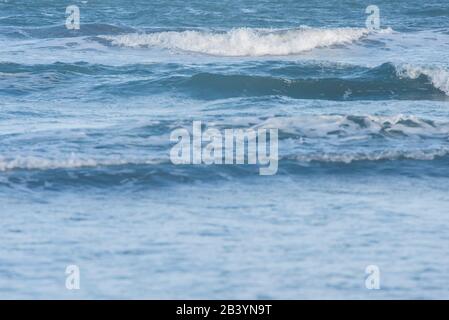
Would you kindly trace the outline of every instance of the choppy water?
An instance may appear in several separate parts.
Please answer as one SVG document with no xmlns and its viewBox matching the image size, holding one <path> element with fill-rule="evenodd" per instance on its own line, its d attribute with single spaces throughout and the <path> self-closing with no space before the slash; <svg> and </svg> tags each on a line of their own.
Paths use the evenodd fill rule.
<svg viewBox="0 0 449 320">
<path fill-rule="evenodd" d="M 417 1 L 379 1 L 382 31 L 373 33 L 365 28 L 367 1 L 130 1 L 0 1 L 0 298 L 445 298 L 449 298 L 449 232 L 449 2 L 441 0 Z M 275 176 L 260 176 L 255 166 L 195 165 L 174 166 L 169 159 L 170 133 L 179 126 L 189 128 L 196 119 L 213 128 L 279 128 L 279 170 Z M 72 263 L 81 269 L 81 290 L 71 292 L 65 288 L 65 268 Z M 65 29 L 65 8 L 71 4 L 80 6 L 81 30 Z M 381 272 L 381 290 L 365 289 L 366 265 L 377 265 Z"/>
</svg>

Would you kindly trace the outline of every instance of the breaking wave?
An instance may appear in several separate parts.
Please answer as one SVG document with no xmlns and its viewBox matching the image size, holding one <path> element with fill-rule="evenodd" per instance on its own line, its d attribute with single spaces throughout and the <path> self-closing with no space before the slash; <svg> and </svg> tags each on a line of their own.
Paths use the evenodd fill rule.
<svg viewBox="0 0 449 320">
<path fill-rule="evenodd" d="M 447 139 L 449 136 L 449 122 L 439 122 L 410 115 L 399 115 L 390 116 L 360 115 L 306 115 L 294 117 L 277 117 L 268 119 L 254 127 L 273 128 L 277 128 L 284 133 L 295 134 L 305 137 L 312 138 L 318 138 L 335 137 L 339 138 L 350 137 L 356 137 L 359 139 L 363 137 L 395 137 L 402 138 L 406 137 L 439 138 Z"/>
<path fill-rule="evenodd" d="M 152 46 L 220 56 L 253 56 L 276 55 L 287 55 L 296 54 L 316 48 L 352 43 L 369 34 L 368 28 L 317 28 L 302 27 L 295 29 L 280 30 L 245 28 L 235 28 L 225 32 L 211 32 L 191 30 L 187 31 L 169 31 L 144 34 L 137 33 L 100 37 L 109 41 L 114 45 L 129 47 L 148 47 Z"/>
<path fill-rule="evenodd" d="M 405 64 L 396 66 L 398 76 L 402 77 L 406 77 L 412 79 L 418 79 L 419 77 L 424 75 L 430 79 L 430 81 L 434 87 L 444 92 L 449 96 L 449 69 L 442 67 L 434 67 L 416 66 L 408 64 Z"/>
<path fill-rule="evenodd" d="M 429 161 L 449 155 L 449 147 L 441 147 L 443 148 L 431 149 L 389 150 L 382 150 L 366 152 L 355 152 L 339 153 L 335 152 L 298 155 L 284 157 L 285 160 L 294 160 L 300 162 L 312 162 L 335 163 L 342 163 L 349 164 L 354 162 L 369 161 L 369 162 L 380 161 L 408 160 Z"/>
<path fill-rule="evenodd" d="M 201 99 L 218 99 L 236 97 L 263 96 L 276 95 L 300 99 L 345 100 L 445 100 L 449 94 L 449 72 L 444 69 L 429 69 L 417 67 L 413 69 L 407 69 L 403 66 L 390 63 L 385 63 L 379 66 L 372 68 L 348 66 L 338 72 L 332 71 L 323 75 L 323 67 L 319 66 L 309 67 L 298 65 L 289 69 L 284 70 L 286 74 L 277 76 L 246 74 L 245 72 L 232 74 L 219 72 L 199 72 L 191 69 L 192 75 L 171 75 L 158 79 L 149 78 L 116 83 L 108 83 L 94 87 L 93 90 L 114 95 L 125 96 L 143 95 L 172 90 L 174 95 L 182 93 Z"/>
<path fill-rule="evenodd" d="M 97 159 L 71 154 L 65 158 L 55 159 L 32 156 L 21 156 L 10 158 L 0 157 L 0 171 L 7 171 L 20 169 L 31 170 L 41 170 L 64 169 L 91 168 L 107 166 L 140 165 L 160 164 L 161 160 L 145 158 L 133 158 L 117 157 L 102 159 Z"/>
<path fill-rule="evenodd" d="M 359 115 L 306 115 L 291 117 L 275 117 L 264 120 L 251 128 L 255 130 L 262 128 L 277 128 L 280 134 L 279 138 L 285 152 L 281 152 L 281 159 L 292 160 L 303 162 L 317 161 L 322 162 L 336 162 L 349 163 L 353 161 L 369 161 L 411 159 L 416 160 L 432 160 L 449 154 L 449 122 L 419 118 L 415 116 L 398 114 L 393 116 Z M 167 155 L 161 155 L 157 157 L 131 156 L 125 154 L 109 155 L 95 155 L 70 153 L 50 156 L 41 155 L 37 156 L 0 156 L 0 172 L 19 170 L 53 170 L 57 169 L 66 170 L 87 168 L 149 166 L 168 165 L 172 167 L 168 154 L 170 146 L 164 143 L 163 148 L 167 149 Z"/>
</svg>

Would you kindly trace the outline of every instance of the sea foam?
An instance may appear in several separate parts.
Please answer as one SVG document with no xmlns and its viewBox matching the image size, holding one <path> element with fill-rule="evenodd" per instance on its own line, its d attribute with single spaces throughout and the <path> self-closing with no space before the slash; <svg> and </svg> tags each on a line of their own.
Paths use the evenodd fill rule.
<svg viewBox="0 0 449 320">
<path fill-rule="evenodd" d="M 296 54 L 316 48 L 352 43 L 369 34 L 369 30 L 365 28 L 317 28 L 302 27 L 295 29 L 277 29 L 234 28 L 226 32 L 184 31 L 179 32 L 173 31 L 159 32 L 144 34 L 137 33 L 113 36 L 102 36 L 102 38 L 108 40 L 114 45 L 129 47 L 145 47 L 154 46 L 169 49 L 180 50 L 213 55 L 228 56 L 252 56 L 275 55 L 285 55 Z"/>
<path fill-rule="evenodd" d="M 26 156 L 6 157 L 0 156 L 0 172 L 19 169 L 30 170 L 43 170 L 66 169 L 91 168 L 109 166 L 134 165 L 150 165 L 159 164 L 164 161 L 160 159 L 140 158 L 113 157 L 106 159 L 97 159 L 95 158 L 77 155 L 72 153 L 65 157 L 61 158 L 48 158 L 37 156 Z"/>
</svg>

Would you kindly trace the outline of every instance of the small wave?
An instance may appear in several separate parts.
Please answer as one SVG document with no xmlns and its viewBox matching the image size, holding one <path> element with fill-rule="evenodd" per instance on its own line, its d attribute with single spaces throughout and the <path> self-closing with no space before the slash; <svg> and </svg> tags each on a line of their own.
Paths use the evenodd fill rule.
<svg viewBox="0 0 449 320">
<path fill-rule="evenodd" d="M 3 35 L 13 37 L 29 39 L 30 38 L 44 39 L 86 36 L 113 35 L 135 32 L 135 29 L 125 26 L 100 23 L 83 23 L 82 28 L 75 30 L 69 30 L 64 25 L 60 25 L 37 27 L 0 27 L 0 30 Z"/>
<path fill-rule="evenodd" d="M 311 76 L 296 78 L 281 78 L 270 76 L 264 76 L 200 73 L 192 76 L 179 84 L 179 88 L 187 90 L 191 94 L 197 97 L 206 99 L 225 98 L 240 96 L 252 96 L 275 95 L 287 96 L 292 98 L 303 99 L 348 100 L 386 100 L 390 99 L 403 100 L 436 100 L 446 99 L 442 81 L 437 83 L 438 79 L 429 81 L 430 76 L 425 74 L 415 77 L 401 77 L 394 66 L 388 62 L 375 68 L 360 71 L 349 68 L 346 75 L 341 74 L 337 77 L 318 78 Z"/>
<path fill-rule="evenodd" d="M 429 76 L 423 74 L 415 78 L 400 76 L 394 64 L 386 63 L 374 68 L 365 68 L 345 67 L 333 71 L 330 67 L 328 73 L 323 74 L 323 67 L 318 65 L 303 66 L 299 64 L 294 68 L 276 71 L 285 73 L 278 76 L 266 75 L 259 69 L 260 75 L 248 74 L 251 70 L 242 73 L 230 74 L 219 72 L 201 72 L 201 70 L 186 70 L 186 75 L 179 74 L 174 75 L 166 74 L 158 79 L 149 78 L 116 83 L 106 83 L 95 87 L 91 90 L 99 91 L 116 96 L 129 96 L 153 94 L 158 92 L 165 93 L 171 89 L 174 95 L 181 94 L 186 94 L 195 98 L 208 100 L 238 97 L 265 96 L 285 96 L 297 99 L 313 99 L 342 101 L 367 100 L 447 100 L 446 94 L 431 81 Z"/>
<path fill-rule="evenodd" d="M 270 61 L 249 66 L 238 73 L 225 73 L 221 70 L 207 72 L 203 66 L 184 66 L 172 63 L 166 64 L 137 64 L 118 67 L 81 62 L 28 65 L 6 62 L 0 64 L 0 72 L 6 85 L 0 92 L 12 94 L 32 92 L 36 89 L 43 90 L 52 88 L 62 81 L 70 81 L 75 76 L 86 77 L 118 75 L 133 75 L 132 80 L 110 81 L 106 78 L 93 87 L 92 91 L 102 91 L 113 95 L 126 96 L 145 95 L 174 90 L 174 94 L 187 94 L 199 99 L 211 99 L 236 97 L 277 95 L 300 99 L 344 100 L 445 100 L 449 93 L 449 70 L 443 67 L 385 63 L 373 68 L 351 65 L 312 62 L 306 63 L 274 63 Z M 237 66 L 229 63 L 228 70 L 235 70 Z M 12 76 L 17 81 L 11 82 Z"/>
<path fill-rule="evenodd" d="M 146 158 L 131 158 L 117 157 L 106 159 L 97 159 L 79 156 L 72 154 L 64 159 L 51 159 L 33 156 L 20 156 L 13 158 L 0 157 L 0 171 L 5 171 L 21 169 L 30 170 L 40 170 L 63 169 L 90 168 L 94 167 L 111 166 L 136 165 L 145 165 L 158 164 L 162 162 L 161 160 Z"/>
<path fill-rule="evenodd" d="M 178 32 L 174 31 L 158 32 L 146 34 L 133 33 L 124 35 L 106 36 L 101 37 L 115 45 L 129 47 L 146 47 L 151 46 L 222 56 L 253 56 L 276 55 L 287 55 L 296 54 L 317 48 L 352 43 L 369 34 L 368 28 L 316 28 L 302 27 L 297 29 L 281 30 L 245 28 L 237 28 L 224 32 L 186 31 Z"/>
<path fill-rule="evenodd" d="M 0 188 L 39 188 L 39 187 L 56 190 L 68 187 L 79 187 L 84 189 L 90 187 L 108 188 L 126 185 L 133 187 L 163 186 L 182 183 L 208 182 L 258 176 L 258 166 L 250 165 L 187 165 L 175 166 L 168 161 L 132 160 L 105 160 L 84 159 L 48 160 L 40 158 L 26 157 L 6 162 L 0 159 L 0 169 L 8 172 L 0 176 Z M 419 174 L 436 174 L 440 176 L 448 176 L 447 170 L 449 147 L 430 149 L 405 149 L 351 152 L 346 151 L 338 152 L 327 152 L 296 154 L 280 156 L 278 175 L 289 174 L 309 174 L 327 172 L 320 169 L 332 168 L 333 174 L 348 170 L 354 171 L 355 166 L 358 173 L 365 167 L 371 173 L 375 170 L 385 168 L 392 174 L 401 174 L 409 171 L 416 161 L 425 162 L 427 169 L 422 171 L 422 163 L 418 166 Z"/>
<path fill-rule="evenodd" d="M 332 152 L 334 153 L 320 153 L 289 156 L 285 157 L 285 160 L 294 160 L 300 162 L 312 162 L 335 163 L 343 163 L 347 164 L 355 162 L 368 161 L 370 162 L 381 161 L 410 160 L 429 161 L 444 157 L 449 155 L 449 148 L 444 147 L 437 149 L 429 149 L 425 150 L 421 149 L 411 150 L 383 150 L 366 152 L 340 153 Z"/>
<path fill-rule="evenodd" d="M 416 66 L 409 64 L 403 64 L 401 65 L 397 65 L 396 68 L 398 76 L 402 77 L 406 77 L 412 79 L 417 79 L 423 75 L 429 78 L 433 86 L 438 89 L 442 91 L 449 96 L 449 69 L 442 67 L 436 67 Z"/>
<path fill-rule="evenodd" d="M 10 76 L 27 74 L 33 74 L 40 75 L 51 73 L 62 75 L 84 75 L 88 76 L 119 75 L 149 75 L 153 74 L 154 70 L 157 66 L 153 68 L 153 65 L 143 65 L 135 64 L 137 65 L 114 66 L 98 64 L 92 64 L 82 61 L 70 63 L 57 62 L 50 64 L 21 64 L 9 62 L 0 62 L 0 74 L 3 76 Z M 178 65 L 170 64 L 166 67 L 174 68 Z"/>
</svg>

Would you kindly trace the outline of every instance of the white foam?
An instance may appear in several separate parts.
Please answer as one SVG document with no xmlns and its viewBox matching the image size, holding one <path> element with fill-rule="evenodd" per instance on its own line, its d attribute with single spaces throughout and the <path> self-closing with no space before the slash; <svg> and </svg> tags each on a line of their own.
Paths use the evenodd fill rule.
<svg viewBox="0 0 449 320">
<path fill-rule="evenodd" d="M 367 28 L 316 28 L 302 27 L 297 29 L 279 30 L 267 29 L 237 28 L 224 32 L 186 31 L 178 32 L 173 31 L 144 34 L 138 33 L 114 36 L 101 36 L 115 45 L 127 47 L 147 47 L 152 46 L 222 56 L 252 56 L 275 55 L 287 55 L 296 54 L 316 48 L 324 47 L 341 44 L 347 44 L 356 41 L 370 33 Z"/>
<path fill-rule="evenodd" d="M 449 69 L 442 67 L 436 67 L 416 66 L 409 64 L 401 64 L 396 66 L 398 76 L 403 77 L 407 77 L 411 79 L 416 79 L 423 75 L 427 76 L 431 81 L 433 86 L 438 89 L 442 91 L 449 96 Z"/>
<path fill-rule="evenodd" d="M 37 170 L 62 169 L 87 168 L 91 167 L 108 166 L 133 165 L 156 164 L 163 162 L 163 160 L 116 157 L 108 159 L 97 159 L 71 154 L 69 156 L 60 159 L 56 159 L 33 156 L 19 156 L 12 158 L 8 158 L 0 156 L 0 171 L 6 171 L 18 169 Z"/>
</svg>

